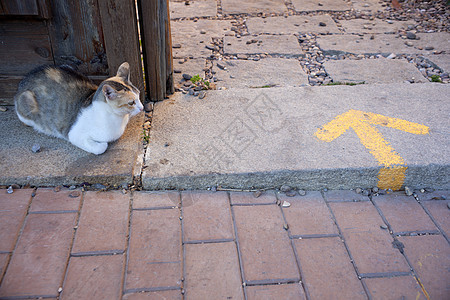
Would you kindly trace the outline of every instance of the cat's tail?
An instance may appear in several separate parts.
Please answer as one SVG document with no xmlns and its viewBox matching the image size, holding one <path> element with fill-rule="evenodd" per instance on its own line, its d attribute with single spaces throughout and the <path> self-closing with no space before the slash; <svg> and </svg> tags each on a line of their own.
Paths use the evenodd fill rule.
<svg viewBox="0 0 450 300">
<path fill-rule="evenodd" d="M 27 125 L 32 126 L 30 123 L 34 121 L 34 116 L 39 113 L 39 106 L 34 93 L 30 90 L 26 90 L 26 91 L 19 93 L 15 96 L 15 109 L 18 116 L 21 121 Z"/>
</svg>

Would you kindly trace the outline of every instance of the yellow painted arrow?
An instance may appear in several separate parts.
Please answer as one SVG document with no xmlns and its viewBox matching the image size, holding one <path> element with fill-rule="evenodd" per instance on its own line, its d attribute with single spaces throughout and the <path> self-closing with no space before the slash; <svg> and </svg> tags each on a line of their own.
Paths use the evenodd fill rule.
<svg viewBox="0 0 450 300">
<path fill-rule="evenodd" d="M 407 167 L 404 160 L 391 146 L 383 137 L 379 131 L 373 125 L 380 125 L 400 130 L 414 134 L 429 134 L 429 127 L 421 124 L 415 123 L 400 119 L 383 116 L 383 115 L 355 110 L 351 110 L 341 115 L 340 115 L 316 131 L 315 136 L 321 140 L 331 142 L 351 128 L 355 131 L 361 142 L 384 168 L 380 169 L 378 176 L 378 187 L 382 189 L 390 188 L 394 190 L 400 189 L 403 184 Z"/>
</svg>

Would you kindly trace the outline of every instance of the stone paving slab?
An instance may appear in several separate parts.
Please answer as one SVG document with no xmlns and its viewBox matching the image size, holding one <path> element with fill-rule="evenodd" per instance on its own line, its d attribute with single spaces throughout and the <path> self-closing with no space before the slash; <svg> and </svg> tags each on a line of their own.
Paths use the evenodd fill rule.
<svg viewBox="0 0 450 300">
<path fill-rule="evenodd" d="M 372 187 L 377 185 L 377 175 L 381 166 L 375 158 L 361 143 L 360 139 L 351 130 L 329 143 L 320 140 L 314 135 L 318 129 L 340 115 L 352 110 L 369 112 L 420 124 L 424 124 L 430 128 L 430 135 L 416 135 L 393 129 L 375 125 L 380 134 L 404 160 L 408 167 L 404 184 L 413 187 L 448 187 L 449 157 L 447 129 L 450 125 L 447 116 L 450 109 L 448 101 L 443 101 L 443 95 L 449 94 L 450 86 L 441 84 L 397 84 L 256 89 L 232 89 L 224 91 L 209 91 L 205 100 L 177 93 L 168 100 L 155 105 L 150 142 L 146 155 L 146 165 L 142 178 L 144 189 L 182 188 L 186 189 L 205 188 L 219 185 L 240 188 L 279 186 L 286 182 L 304 189 Z"/>
<path fill-rule="evenodd" d="M 331 60 L 323 62 L 326 71 L 335 82 L 361 83 L 363 82 L 367 84 L 382 83 L 403 83 L 412 80 L 417 83 L 424 83 L 428 81 L 419 71 L 414 65 L 405 60 L 379 58 L 381 59 L 343 60 Z M 389 69 L 389 73 L 385 71 Z"/>
<path fill-rule="evenodd" d="M 170 15 L 171 19 L 183 18 L 206 17 L 211 17 L 216 16 L 217 12 L 217 4 L 216 0 L 197 0 L 193 1 L 169 1 L 169 7 Z M 190 5 L 186 5 L 187 2 Z"/>
<path fill-rule="evenodd" d="M 195 58 L 208 57 L 212 54 L 212 51 L 204 47 L 210 45 L 214 36 L 220 38 L 224 36 L 226 32 L 230 30 L 231 26 L 231 22 L 227 20 L 209 20 L 201 19 L 196 21 L 191 20 L 175 21 L 171 20 L 172 44 L 173 48 L 172 50 L 174 58 L 182 58 L 192 56 Z M 182 47 L 177 48 L 177 44 Z"/>
<path fill-rule="evenodd" d="M 231 20 L 218 20 L 200 19 L 198 20 L 191 20 L 171 21 L 171 30 L 173 35 L 191 35 L 193 36 L 200 35 L 202 30 L 206 32 L 201 36 L 214 37 L 218 37 L 222 36 L 225 32 L 231 28 Z"/>
<path fill-rule="evenodd" d="M 172 299 L 370 299 L 426 299 L 424 292 L 434 299 L 447 299 L 448 294 L 450 246 L 447 237 L 440 232 L 419 236 L 420 231 L 405 233 L 393 233 L 381 227 L 384 218 L 397 220 L 396 226 L 407 227 L 417 216 L 422 222 L 433 223 L 437 212 L 425 212 L 413 196 L 403 198 L 403 202 L 413 204 L 407 208 L 408 219 L 403 222 L 406 212 L 390 203 L 399 197 L 394 194 L 383 195 L 379 200 L 389 204 L 378 211 L 373 201 L 353 202 L 352 194 L 359 195 L 352 191 L 306 192 L 306 196 L 296 196 L 292 207 L 280 207 L 275 203 L 275 199 L 293 199 L 280 192 L 266 191 L 260 196 L 273 200 L 249 203 L 248 199 L 257 199 L 253 193 L 245 192 L 166 191 L 154 192 L 81 192 L 74 198 L 68 195 L 75 191 L 65 190 L 37 189 L 17 189 L 11 194 L 0 188 L 0 231 L 13 236 L 12 246 L 0 253 L 0 297 L 7 299 L 42 298 L 59 299 Z M 204 224 L 218 202 L 221 208 L 216 212 L 236 234 L 226 239 L 217 239 L 213 234 L 200 241 L 188 240 L 184 230 L 186 223 L 205 232 L 210 228 Z M 80 215 L 92 220 L 92 227 L 102 228 L 102 239 L 108 241 L 110 251 L 94 251 L 70 255 L 73 241 L 90 244 L 92 240 L 80 231 Z M 59 202 L 67 200 L 103 204 L 96 207 L 81 205 L 70 211 L 50 211 L 28 212 L 23 216 L 17 213 L 26 202 L 32 207 L 45 205 L 49 208 L 58 207 Z M 407 263 L 407 272 L 386 272 L 364 273 L 369 265 L 381 270 L 386 269 L 386 260 L 391 261 L 394 256 Z M 120 222 L 125 226 L 105 225 L 111 222 L 111 217 L 101 214 L 109 209 L 104 200 L 122 205 L 121 214 L 127 217 Z M 311 234 L 305 239 L 292 234 L 291 228 L 297 221 L 317 219 L 317 226 L 305 227 Z M 328 219 L 333 215 L 333 225 L 340 229 L 328 235 L 324 234 L 319 221 Z M 159 206 L 161 199 L 177 199 L 177 207 Z M 327 203 L 327 193 L 343 195 L 340 202 Z M 126 251 L 114 250 L 115 244 L 122 244 L 126 240 Z M 292 209 L 296 219 L 283 217 Z M 436 193 L 418 194 L 427 200 Z M 443 224 L 443 230 L 449 231 L 448 223 Z M 142 207 L 144 199 L 149 206 Z M 377 196 L 371 198 L 379 203 Z M 134 199 L 140 199 L 136 205 Z"/>
<path fill-rule="evenodd" d="M 346 11 L 351 9 L 351 5 L 343 0 L 323 0 L 319 1 L 313 0 L 292 0 L 292 3 L 296 11 Z"/>
<path fill-rule="evenodd" d="M 438 55 L 429 55 L 423 56 L 429 60 L 444 71 L 445 72 L 449 73 L 450 71 L 450 54 L 442 54 Z"/>
<path fill-rule="evenodd" d="M 224 15 L 233 14 L 244 14 L 267 13 L 283 13 L 287 12 L 287 8 L 285 5 L 284 0 L 248 0 L 244 1 L 238 0 L 222 0 L 222 10 Z"/>
<path fill-rule="evenodd" d="M 131 119 L 122 137 L 117 141 L 109 144 L 107 151 L 103 154 L 98 156 L 85 152 L 66 141 L 38 133 L 31 128 L 26 126 L 19 121 L 12 107 L 6 112 L 1 112 L 0 121 L 0 127 L 5 129 L 0 132 L 0 161 L 0 184 L 5 185 L 17 184 L 24 185 L 28 184 L 38 186 L 44 186 L 80 184 L 84 182 L 111 185 L 131 184 L 136 167 L 137 158 L 143 150 L 142 141 L 142 127 L 144 116 L 143 112 Z M 40 152 L 34 154 L 31 150 L 34 144 L 39 144 L 41 148 Z"/>
<path fill-rule="evenodd" d="M 224 54 L 262 54 L 264 53 L 282 55 L 290 55 L 299 56 L 303 54 L 298 42 L 298 38 L 293 35 L 262 35 L 258 36 L 245 36 L 240 38 L 225 36 L 224 41 Z"/>
<path fill-rule="evenodd" d="M 346 33 L 365 33 L 363 34 L 372 33 L 395 33 L 401 30 L 406 30 L 408 27 L 408 25 L 414 25 L 417 23 L 413 20 L 403 21 L 392 21 L 389 23 L 386 21 L 378 19 L 371 20 L 361 19 L 352 19 L 350 20 L 339 20 L 339 22 L 342 26 Z"/>
<path fill-rule="evenodd" d="M 302 69 L 297 59 L 266 58 L 258 61 L 244 60 L 234 60 L 220 61 L 219 64 L 226 67 L 225 71 L 214 64 L 213 71 L 216 72 L 215 77 L 219 80 L 215 83 L 218 87 L 235 88 L 257 88 L 277 86 L 300 86 L 308 84 L 308 78 Z"/>
<path fill-rule="evenodd" d="M 250 34 L 259 34 L 263 33 L 268 34 L 279 34 L 310 33 L 338 33 L 340 32 L 332 18 L 328 15 L 319 15 L 315 16 L 292 16 L 286 17 L 282 16 L 263 18 L 249 18 L 246 22 L 247 27 Z M 323 22 L 325 26 L 318 25 Z"/>
<path fill-rule="evenodd" d="M 206 59 L 198 58 L 190 59 L 186 60 L 183 59 L 174 59 L 174 77 L 174 81 L 175 87 L 179 87 L 185 81 L 181 75 L 186 74 L 193 76 L 198 75 L 203 78 L 206 75 L 204 70 L 206 67 Z"/>
<path fill-rule="evenodd" d="M 382 6 L 382 4 L 386 3 L 380 0 L 351 0 L 352 6 L 355 10 L 372 13 L 380 10 L 384 10 L 386 8 Z"/>
<path fill-rule="evenodd" d="M 367 54 L 388 54 L 392 53 L 399 54 L 430 54 L 435 50 L 449 52 L 450 50 L 450 33 L 441 32 L 439 33 L 420 33 L 416 35 L 421 38 L 418 40 L 406 40 L 390 34 L 385 35 L 383 34 L 374 36 L 374 40 L 368 35 L 361 36 L 344 34 L 346 35 L 337 35 L 317 36 L 317 42 L 324 53 L 332 55 L 342 53 Z M 413 46 L 407 46 L 404 42 L 411 42 Z M 433 47 L 433 50 L 425 50 L 426 47 Z"/>
</svg>

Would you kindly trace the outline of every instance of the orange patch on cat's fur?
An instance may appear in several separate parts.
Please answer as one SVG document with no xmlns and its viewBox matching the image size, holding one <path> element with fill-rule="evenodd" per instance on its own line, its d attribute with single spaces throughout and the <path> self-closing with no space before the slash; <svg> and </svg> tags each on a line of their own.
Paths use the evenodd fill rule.
<svg viewBox="0 0 450 300">
<path fill-rule="evenodd" d="M 50 69 L 46 69 L 45 73 L 50 79 L 57 82 L 58 83 L 60 83 L 62 79 L 62 76 L 59 70 L 52 68 L 48 68 Z"/>
</svg>

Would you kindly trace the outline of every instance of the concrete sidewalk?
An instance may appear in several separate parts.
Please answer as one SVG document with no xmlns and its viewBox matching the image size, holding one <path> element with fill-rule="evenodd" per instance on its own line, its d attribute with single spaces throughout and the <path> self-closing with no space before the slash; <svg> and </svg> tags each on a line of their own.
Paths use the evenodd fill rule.
<svg viewBox="0 0 450 300">
<path fill-rule="evenodd" d="M 439 84 L 409 84 L 279 88 L 255 89 L 232 89 L 224 91 L 210 91 L 205 99 L 179 94 L 155 106 L 149 145 L 147 151 L 142 181 L 145 189 L 204 189 L 215 186 L 238 188 L 277 188 L 284 184 L 307 190 L 332 189 L 370 188 L 382 184 L 379 173 L 390 164 L 407 167 L 402 183 L 413 188 L 433 187 L 444 189 L 450 188 L 448 178 L 450 171 L 448 136 L 450 103 L 442 98 L 450 93 L 450 86 Z M 317 134 L 330 122 L 342 118 L 341 132 L 328 140 L 326 134 Z M 414 133 L 415 126 L 423 127 L 426 131 Z M 381 123 L 372 118 L 382 118 Z"/>
<path fill-rule="evenodd" d="M 155 105 L 142 178 L 143 187 L 147 189 L 200 189 L 220 187 L 237 188 L 274 188 L 287 184 L 302 189 L 344 189 L 373 187 L 399 189 L 405 186 L 413 188 L 435 187 L 449 189 L 448 116 L 450 110 L 448 85 L 428 83 L 432 81 L 448 82 L 450 38 L 448 31 L 448 9 L 438 4 L 420 6 L 421 10 L 403 2 L 404 11 L 393 10 L 390 1 L 267 1 L 262 5 L 260 1 L 206 1 L 173 2 L 171 23 L 175 48 L 175 82 L 179 92 L 166 101 Z M 206 92 L 206 97 L 196 98 L 196 93 L 183 77 L 197 75 L 214 83 L 219 90 Z M 331 127 L 335 132 L 326 133 Z"/>
<path fill-rule="evenodd" d="M 408 197 L 401 193 L 368 197 L 348 191 L 307 192 L 305 196 L 288 197 L 282 193 L 267 191 L 262 194 L 235 192 L 136 192 L 124 194 L 118 191 L 100 192 L 63 189 L 57 192 L 52 189 L 18 189 L 11 194 L 0 188 L 0 299 L 44 298 L 49 299 L 327 299 L 448 299 L 450 295 L 450 250 L 448 238 L 450 227 L 448 191 L 422 193 Z"/>
</svg>

